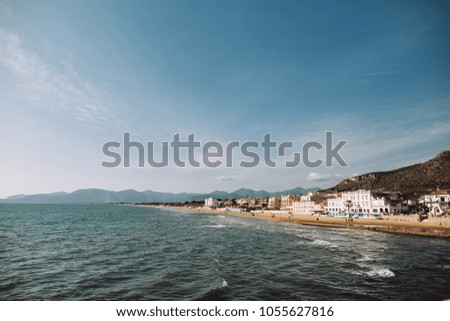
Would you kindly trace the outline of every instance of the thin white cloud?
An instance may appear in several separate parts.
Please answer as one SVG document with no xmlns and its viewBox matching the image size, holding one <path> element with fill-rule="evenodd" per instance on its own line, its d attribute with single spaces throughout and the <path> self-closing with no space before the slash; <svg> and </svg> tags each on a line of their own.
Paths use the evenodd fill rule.
<svg viewBox="0 0 450 321">
<path fill-rule="evenodd" d="M 339 174 L 320 174 L 316 172 L 310 172 L 307 178 L 308 181 L 315 182 L 324 182 L 331 181 L 335 179 L 339 178 L 342 176 Z"/>
<path fill-rule="evenodd" d="M 311 133 L 316 135 L 319 142 L 324 144 L 322 132 L 317 135 L 317 131 L 333 131 L 333 141 L 335 145 L 340 139 L 348 141 L 342 149 L 340 154 L 349 166 L 348 168 L 341 168 L 334 163 L 334 170 L 356 170 L 361 173 L 392 169 L 398 166 L 405 166 L 422 161 L 425 156 L 429 158 L 436 156 L 429 153 L 432 146 L 439 146 L 445 138 L 450 136 L 450 98 L 447 97 L 410 107 L 401 114 L 394 111 L 390 114 L 383 117 L 374 113 L 372 117 L 362 117 L 356 113 L 334 118 L 325 117 L 317 121 L 312 122 L 308 127 L 303 127 Z M 300 145 L 301 139 L 295 138 L 296 145 Z M 304 142 L 312 138 L 302 138 Z M 443 144 L 442 149 L 447 148 Z"/>
<path fill-rule="evenodd" d="M 105 128 L 124 123 L 123 118 L 119 116 L 119 108 L 111 100 L 108 95 L 95 86 L 78 76 L 73 64 L 63 59 L 58 59 L 59 63 L 55 64 L 49 63 L 36 54 L 25 48 L 20 38 L 16 33 L 0 29 L 0 65 L 4 66 L 14 78 L 15 85 L 21 100 L 32 102 L 34 106 L 55 112 L 75 123 L 84 127 L 95 128 Z"/>
<path fill-rule="evenodd" d="M 233 178 L 222 175 L 222 176 L 217 177 L 217 180 L 222 181 L 231 181 L 235 180 Z"/>
</svg>

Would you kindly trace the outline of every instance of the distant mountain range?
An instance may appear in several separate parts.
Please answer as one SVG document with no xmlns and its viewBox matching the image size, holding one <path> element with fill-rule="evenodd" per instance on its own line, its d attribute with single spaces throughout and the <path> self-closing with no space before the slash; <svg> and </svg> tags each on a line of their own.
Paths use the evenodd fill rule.
<svg viewBox="0 0 450 321">
<path fill-rule="evenodd" d="M 110 203 L 129 202 L 133 203 L 156 202 L 165 203 L 195 201 L 201 201 L 208 197 L 212 197 L 220 199 L 232 199 L 244 197 L 268 197 L 289 194 L 297 195 L 320 190 L 319 188 L 306 189 L 299 187 L 292 189 L 273 193 L 262 190 L 258 191 L 242 188 L 230 193 L 223 191 L 216 191 L 204 194 L 192 193 L 182 193 L 178 194 L 157 192 L 149 190 L 141 192 L 130 189 L 117 192 L 99 189 L 84 189 L 75 191 L 71 193 L 59 192 L 46 194 L 24 195 L 11 196 L 6 199 L 0 199 L 0 203 Z M 440 153 L 434 158 L 426 162 L 389 171 L 381 172 L 374 172 L 345 179 L 335 186 L 323 191 L 332 192 L 352 191 L 360 189 L 368 189 L 378 191 L 400 192 L 405 195 L 413 195 L 422 194 L 437 189 L 450 189 L 450 151 L 445 151 Z"/>
<path fill-rule="evenodd" d="M 394 170 L 382 172 L 375 172 L 357 176 L 344 180 L 337 185 L 326 190 L 329 192 L 354 191 L 360 189 L 367 189 L 381 191 L 399 192 L 405 195 L 414 195 L 423 194 L 436 189 L 450 189 L 450 151 L 445 151 L 440 153 L 434 158 L 428 161 Z"/>
<path fill-rule="evenodd" d="M 59 192 L 46 194 L 20 195 L 11 196 L 6 199 L 0 199 L 0 203 L 114 203 L 127 202 L 134 203 L 155 202 L 166 203 L 192 201 L 201 201 L 208 197 L 212 197 L 220 199 L 231 199 L 245 197 L 266 197 L 277 196 L 287 194 L 304 194 L 313 191 L 321 190 L 319 188 L 305 189 L 297 186 L 297 188 L 273 193 L 262 190 L 258 191 L 242 188 L 230 193 L 223 191 L 216 191 L 204 194 L 192 193 L 182 193 L 178 194 L 157 192 L 149 190 L 141 192 L 131 189 L 116 192 L 99 189 L 83 189 L 72 192 L 73 193 Z"/>
</svg>

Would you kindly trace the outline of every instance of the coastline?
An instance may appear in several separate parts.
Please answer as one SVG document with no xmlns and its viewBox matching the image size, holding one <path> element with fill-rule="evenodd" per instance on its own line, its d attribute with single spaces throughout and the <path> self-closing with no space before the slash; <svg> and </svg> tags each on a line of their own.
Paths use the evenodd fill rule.
<svg viewBox="0 0 450 321">
<path fill-rule="evenodd" d="M 446 217 L 432 221 L 424 221 L 420 222 L 406 219 L 401 219 L 401 216 L 388 216 L 382 219 L 371 219 L 359 218 L 348 221 L 344 218 L 333 217 L 313 215 L 306 215 L 281 213 L 259 212 L 254 213 L 242 212 L 226 212 L 222 209 L 193 208 L 164 205 L 135 205 L 133 206 L 152 207 L 185 211 L 196 213 L 202 213 L 226 215 L 238 216 L 257 219 L 262 219 L 274 221 L 320 227 L 341 228 L 366 230 L 389 233 L 404 234 L 433 237 L 450 238 L 450 217 Z"/>
</svg>

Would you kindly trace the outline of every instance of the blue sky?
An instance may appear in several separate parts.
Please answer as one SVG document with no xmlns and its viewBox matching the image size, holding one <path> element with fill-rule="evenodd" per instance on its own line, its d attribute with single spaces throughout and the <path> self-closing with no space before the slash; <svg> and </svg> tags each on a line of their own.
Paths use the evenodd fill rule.
<svg viewBox="0 0 450 321">
<path fill-rule="evenodd" d="M 96 187 L 114 190 L 131 189 L 175 192 L 208 192 L 216 189 L 230 191 L 243 187 L 273 191 L 296 187 L 328 187 L 351 175 L 409 165 L 432 158 L 440 151 L 450 149 L 450 6 L 448 1 L 73 1 L 0 1 L 0 133 L 1 137 L 0 180 L 0 196 L 73 190 Z M 192 132 L 200 142 L 215 140 L 225 144 L 231 141 L 262 141 L 264 135 L 270 132 L 273 139 L 293 141 L 298 152 L 304 143 L 314 139 L 324 144 L 325 131 L 333 131 L 335 140 L 348 140 L 341 154 L 349 166 L 284 168 L 281 161 L 275 169 L 262 165 L 252 169 L 234 168 L 151 168 L 102 168 L 102 145 L 108 141 L 122 141 L 123 132 L 130 132 L 132 139 L 143 142 L 170 141 L 177 132 L 184 138 Z"/>
</svg>

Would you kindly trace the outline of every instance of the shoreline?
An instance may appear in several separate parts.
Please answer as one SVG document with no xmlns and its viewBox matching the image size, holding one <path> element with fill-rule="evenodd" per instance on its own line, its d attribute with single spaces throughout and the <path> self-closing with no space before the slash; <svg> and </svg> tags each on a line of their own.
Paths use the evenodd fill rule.
<svg viewBox="0 0 450 321">
<path fill-rule="evenodd" d="M 225 212 L 224 210 L 201 208 L 193 208 L 159 205 L 135 205 L 133 206 L 151 207 L 178 210 L 202 214 L 202 213 L 226 215 L 237 216 L 281 222 L 320 227 L 339 228 L 355 229 L 398 234 L 404 234 L 433 237 L 450 238 L 450 218 L 448 217 L 442 219 L 439 224 L 436 222 L 418 222 L 397 220 L 391 220 L 389 216 L 387 219 L 372 219 L 360 218 L 349 221 L 343 218 L 313 215 L 289 214 L 280 212 L 275 214 L 266 212 L 258 212 L 254 213 L 242 212 Z"/>
</svg>

